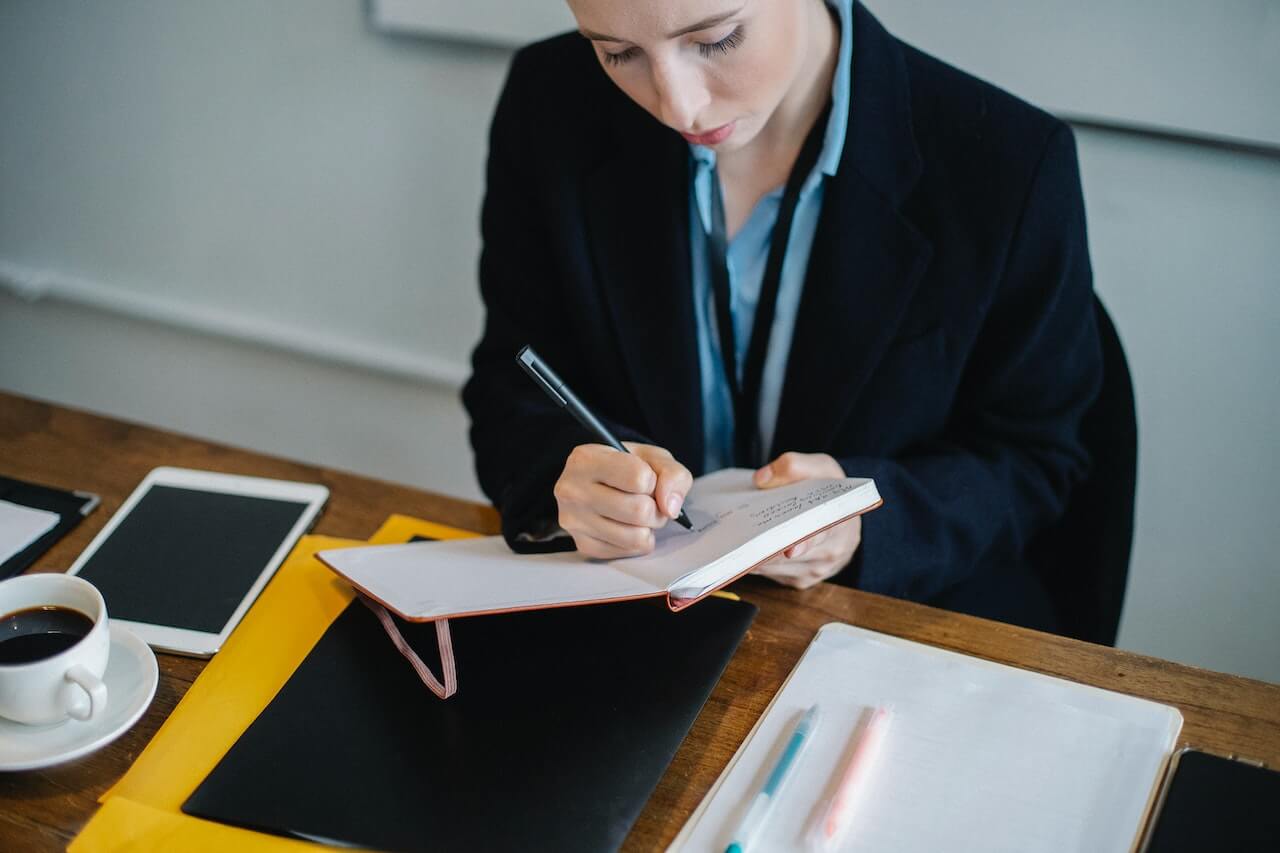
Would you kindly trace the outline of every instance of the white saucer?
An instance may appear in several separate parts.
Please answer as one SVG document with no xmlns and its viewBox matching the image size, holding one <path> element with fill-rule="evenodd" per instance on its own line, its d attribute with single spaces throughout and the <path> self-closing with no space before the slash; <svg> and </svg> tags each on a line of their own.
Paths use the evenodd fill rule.
<svg viewBox="0 0 1280 853">
<path fill-rule="evenodd" d="M 107 708 L 98 719 L 84 722 L 70 719 L 63 723 L 42 727 L 30 726 L 0 718 L 0 771 L 15 771 L 47 767 L 75 759 L 95 751 L 119 737 L 135 723 L 152 701 L 158 684 L 158 669 L 154 653 L 145 643 L 121 625 L 109 624 L 111 644 L 107 668 L 103 678 L 108 690 Z"/>
</svg>

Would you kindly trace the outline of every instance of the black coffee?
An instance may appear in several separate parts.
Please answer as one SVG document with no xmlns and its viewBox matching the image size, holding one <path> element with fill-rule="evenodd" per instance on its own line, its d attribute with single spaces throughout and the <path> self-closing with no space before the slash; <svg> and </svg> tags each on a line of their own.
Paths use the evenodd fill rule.
<svg viewBox="0 0 1280 853">
<path fill-rule="evenodd" d="M 23 664 L 45 659 L 69 648 L 85 637 L 93 627 L 93 621 L 85 614 L 72 608 L 57 606 L 37 606 L 10 613 L 0 618 L 0 664 Z"/>
</svg>

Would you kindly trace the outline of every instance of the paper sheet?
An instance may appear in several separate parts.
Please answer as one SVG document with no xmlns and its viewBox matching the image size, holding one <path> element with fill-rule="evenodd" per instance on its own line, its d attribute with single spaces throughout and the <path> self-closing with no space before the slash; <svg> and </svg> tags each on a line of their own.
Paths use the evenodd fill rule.
<svg viewBox="0 0 1280 853">
<path fill-rule="evenodd" d="M 61 518 L 57 513 L 0 500 L 0 566 L 25 549 L 55 526 Z"/>
<path fill-rule="evenodd" d="M 721 852 L 800 714 L 815 702 L 821 706 L 821 724 L 776 807 L 759 849 L 800 849 L 805 831 L 833 789 L 859 718 L 871 706 L 892 704 L 894 716 L 875 769 L 867 780 L 843 850 L 935 853 L 941 850 L 1023 853 L 1128 851 L 1134 848 L 1158 779 L 1182 726 L 1179 711 L 1163 705 L 953 653 L 846 625 L 825 625 L 747 741 L 674 843 L 672 849 Z"/>
<path fill-rule="evenodd" d="M 752 469 L 726 469 L 698 478 L 685 503 L 694 530 L 688 531 L 671 522 L 659 532 L 655 549 L 650 554 L 611 562 L 616 569 L 665 590 L 671 588 L 676 598 L 692 598 L 785 548 L 806 534 L 875 503 L 879 498 L 872 481 L 858 478 L 806 481 L 770 490 L 755 488 Z"/>
</svg>

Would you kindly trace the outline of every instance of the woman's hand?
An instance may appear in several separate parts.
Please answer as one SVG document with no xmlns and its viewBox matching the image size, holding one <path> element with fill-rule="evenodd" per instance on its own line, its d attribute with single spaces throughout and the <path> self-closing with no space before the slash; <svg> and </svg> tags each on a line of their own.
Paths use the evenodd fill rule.
<svg viewBox="0 0 1280 853">
<path fill-rule="evenodd" d="M 692 483 L 691 473 L 665 449 L 651 445 L 623 442 L 631 453 L 622 453 L 606 445 L 588 444 L 574 447 L 553 490 L 559 509 L 558 524 L 573 536 L 578 551 L 589 557 L 609 559 L 650 553 L 655 546 L 654 531 L 679 515 L 685 497 Z"/>
<path fill-rule="evenodd" d="M 785 585 L 800 589 L 805 589 L 833 576 L 849 563 L 861 541 L 861 517 L 857 516 L 790 546 L 780 555 L 759 566 L 754 573 L 763 575 Z M 760 489 L 776 488 L 806 479 L 827 478 L 842 478 L 846 475 L 839 463 L 830 455 L 787 452 L 755 472 L 754 483 Z"/>
</svg>

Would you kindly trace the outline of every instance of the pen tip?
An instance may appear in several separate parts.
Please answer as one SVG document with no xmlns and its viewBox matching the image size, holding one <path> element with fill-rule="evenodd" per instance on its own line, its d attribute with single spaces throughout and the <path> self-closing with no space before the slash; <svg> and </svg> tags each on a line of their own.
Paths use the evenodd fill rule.
<svg viewBox="0 0 1280 853">
<path fill-rule="evenodd" d="M 687 530 L 691 530 L 693 526 L 685 511 L 682 509 L 675 521 Z"/>
</svg>

